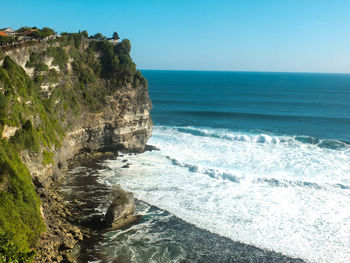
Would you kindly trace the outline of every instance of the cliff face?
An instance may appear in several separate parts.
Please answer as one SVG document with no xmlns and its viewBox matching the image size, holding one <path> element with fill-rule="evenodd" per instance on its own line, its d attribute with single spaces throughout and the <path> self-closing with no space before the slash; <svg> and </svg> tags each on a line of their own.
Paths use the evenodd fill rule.
<svg viewBox="0 0 350 263">
<path fill-rule="evenodd" d="M 65 148 L 72 148 L 74 153 L 84 148 L 92 151 L 107 147 L 112 147 L 123 148 L 132 151 L 142 151 L 147 141 L 151 134 L 152 128 L 152 124 L 150 116 L 151 103 L 149 99 L 147 89 L 143 86 L 135 88 L 128 85 L 117 91 L 114 95 L 107 97 L 108 102 L 101 113 L 93 113 L 83 114 L 78 121 L 77 126 L 68 133 L 64 142 Z"/>
<path fill-rule="evenodd" d="M 0 149 L 0 167 L 6 167 L 7 170 L 0 170 L 0 202 L 8 197 L 13 199 L 20 198 L 13 194 L 14 179 L 21 180 L 22 175 L 11 162 L 12 156 L 18 153 L 25 165 L 23 169 L 28 169 L 32 179 L 41 198 L 47 203 L 50 186 L 62 172 L 68 161 L 80 152 L 93 152 L 105 148 L 132 151 L 142 151 L 152 132 L 152 124 L 150 113 L 152 107 L 147 88 L 147 83 L 136 68 L 129 55 L 130 45 L 128 41 L 116 45 L 103 41 L 86 41 L 77 33 L 49 43 L 36 44 L 0 53 L 0 115 L 0 131 L 2 135 Z M 37 244 L 37 235 L 43 230 L 38 222 L 28 224 L 15 200 L 7 205 L 20 216 L 6 219 L 5 211 L 0 210 L 0 233 L 6 233 L 18 246 L 19 250 L 23 252 Z M 37 203 L 34 192 L 34 185 L 27 184 L 30 198 L 21 201 L 26 209 L 32 210 L 34 214 L 38 214 Z M 52 222 L 48 221 L 50 206 L 44 203 L 40 212 L 46 224 L 46 242 L 52 238 Z M 63 237 L 53 245 L 50 249 L 56 249 L 68 241 Z M 26 233 L 14 231 L 16 226 L 28 226 Z M 26 192 L 20 186 L 18 191 Z M 49 199 L 56 202 L 52 195 Z M 10 149 L 12 155 L 5 152 Z M 21 161 L 17 160 L 18 165 L 22 165 Z M 68 227 L 69 232 L 74 228 Z"/>
<path fill-rule="evenodd" d="M 148 92 L 147 85 L 140 83 L 136 86 L 129 82 L 125 82 L 117 87 L 113 92 L 105 96 L 105 103 L 98 108 L 98 112 L 84 111 L 79 112 L 79 116 L 66 116 L 70 125 L 61 141 L 62 146 L 58 148 L 53 149 L 53 156 L 54 162 L 43 166 L 41 155 L 26 150 L 22 151 L 21 155 L 28 167 L 33 177 L 40 180 L 43 184 L 50 184 L 54 172 L 60 173 L 59 170 L 66 165 L 66 162 L 79 152 L 84 151 L 92 152 L 104 148 L 111 148 L 124 149 L 130 151 L 142 151 L 151 135 L 153 125 L 151 120 L 150 111 L 152 107 Z M 54 58 L 47 54 L 47 50 L 51 48 L 60 48 L 60 42 L 48 44 L 48 43 L 37 44 L 29 47 L 24 47 L 5 52 L 3 57 L 7 55 L 29 75 L 33 80 L 43 73 L 35 71 L 35 67 L 28 67 L 32 54 L 44 54 L 41 58 L 43 64 L 47 65 L 49 70 L 56 70 L 61 76 L 51 84 L 49 81 L 40 83 L 42 97 L 49 96 L 53 93 L 52 89 L 59 89 L 61 84 L 65 82 L 72 82 L 71 86 L 76 81 L 72 65 L 74 62 L 74 58 L 68 54 L 67 64 L 61 67 L 54 63 Z M 8 139 L 13 136 L 19 127 L 13 127 L 5 125 L 3 131 L 3 137 Z M 89 43 L 83 42 L 78 52 L 86 52 L 89 47 Z M 102 55 L 100 51 L 95 52 L 96 62 L 99 63 Z M 104 85 L 111 85 L 102 79 L 97 79 Z M 71 47 L 67 46 L 65 49 L 66 53 L 70 54 Z M 2 64 L 4 59 L 0 59 L 0 64 Z M 61 102 L 55 100 L 56 104 Z"/>
<path fill-rule="evenodd" d="M 66 167 L 68 161 L 77 154 L 83 152 L 94 152 L 103 149 L 108 149 L 125 150 L 131 152 L 139 152 L 143 150 L 152 132 L 153 123 L 151 119 L 150 112 L 152 105 L 146 88 L 142 86 L 135 89 L 128 84 L 113 95 L 107 98 L 108 103 L 105 106 L 99 113 L 83 113 L 73 120 L 74 124 L 67 132 L 62 141 L 62 146 L 54 151 L 53 164 L 43 165 L 41 156 L 28 151 L 23 151 L 21 157 L 27 165 L 33 177 L 42 184 L 48 186 L 51 184 L 54 177 L 61 174 L 62 168 Z"/>
<path fill-rule="evenodd" d="M 86 112 L 82 112 L 79 116 L 71 117 L 72 125 L 67 131 L 61 143 L 61 147 L 54 150 L 53 163 L 51 164 L 43 165 L 40 154 L 34 154 L 29 151 L 23 151 L 21 157 L 27 165 L 33 177 L 44 185 L 49 186 L 55 178 L 61 174 L 61 169 L 67 166 L 67 161 L 73 158 L 77 154 L 84 152 L 91 153 L 103 149 L 125 150 L 131 152 L 139 152 L 143 150 L 152 132 L 153 125 L 150 114 L 152 106 L 146 86 L 141 86 L 134 88 L 129 84 L 119 89 L 112 95 L 106 97 L 106 104 L 98 113 Z"/>
</svg>

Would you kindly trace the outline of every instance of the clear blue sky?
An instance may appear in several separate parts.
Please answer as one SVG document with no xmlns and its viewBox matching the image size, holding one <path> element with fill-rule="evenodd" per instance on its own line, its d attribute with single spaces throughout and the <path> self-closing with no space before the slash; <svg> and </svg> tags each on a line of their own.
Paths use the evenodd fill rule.
<svg viewBox="0 0 350 263">
<path fill-rule="evenodd" d="M 21 0 L 4 0 L 1 4 L 0 27 L 11 26 L 15 29 L 25 25 L 42 27 L 47 26 L 52 27 L 59 32 L 65 31 L 72 32 L 85 29 L 90 33 L 101 32 L 109 36 L 116 30 L 122 38 L 130 38 L 132 45 L 132 56 L 140 69 L 229 70 L 317 72 L 343 72 L 350 73 L 350 0 L 344 0 L 172 0 L 101 0 L 97 1 L 87 0 Z"/>
</svg>

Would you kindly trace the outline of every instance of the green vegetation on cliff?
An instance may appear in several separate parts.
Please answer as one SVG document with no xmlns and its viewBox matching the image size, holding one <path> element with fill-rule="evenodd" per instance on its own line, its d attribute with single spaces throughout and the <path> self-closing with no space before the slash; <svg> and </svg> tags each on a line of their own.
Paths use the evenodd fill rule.
<svg viewBox="0 0 350 263">
<path fill-rule="evenodd" d="M 136 86 L 141 85 L 147 85 L 146 80 L 142 76 L 141 72 L 136 70 L 136 66 L 133 62 L 129 54 L 131 49 L 130 40 L 125 39 L 118 45 L 114 45 L 107 41 L 100 41 L 92 42 L 90 46 L 94 51 L 101 52 L 101 62 L 102 68 L 101 73 L 101 77 L 108 78 L 116 81 L 115 85 L 119 85 L 120 86 L 128 84 L 126 83 L 131 83 Z"/>
<path fill-rule="evenodd" d="M 0 210 L 0 241 L 4 241 L 3 237 L 6 236 L 8 237 L 7 241 L 13 242 L 18 250 L 15 254 L 20 252 L 25 253 L 29 253 L 29 248 L 35 247 L 37 240 L 44 229 L 44 225 L 40 213 L 40 201 L 33 187 L 30 174 L 27 168 L 22 162 L 14 145 L 2 139 L 0 143 L 0 186 L 1 184 L 0 199 L 1 203 Z M 5 253 L 5 248 L 9 244 L 3 242 L 0 246 L 0 254 Z"/>
<path fill-rule="evenodd" d="M 55 165 L 54 158 L 54 152 L 61 147 L 61 142 L 64 137 L 65 133 L 74 122 L 74 117 L 84 112 L 99 112 L 104 107 L 109 96 L 122 87 L 136 87 L 140 85 L 147 86 L 147 82 L 138 70 L 130 57 L 130 41 L 124 40 L 118 44 L 112 43 L 106 40 L 86 40 L 87 31 L 80 33 L 63 33 L 62 37 L 48 42 L 40 48 L 25 47 L 30 55 L 24 69 L 15 63 L 13 59 L 0 51 L 0 107 L 0 262 L 9 262 L 13 261 L 24 262 L 32 257 L 32 250 L 36 247 L 39 236 L 45 228 L 40 212 L 40 200 L 35 190 L 30 173 L 20 156 L 25 153 L 35 156 L 40 160 L 42 166 Z M 25 72 L 32 72 L 30 76 Z"/>
</svg>

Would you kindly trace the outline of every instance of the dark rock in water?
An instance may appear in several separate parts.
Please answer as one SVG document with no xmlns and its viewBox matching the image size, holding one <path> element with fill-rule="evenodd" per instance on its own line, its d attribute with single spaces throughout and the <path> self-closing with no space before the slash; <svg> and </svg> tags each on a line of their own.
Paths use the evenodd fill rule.
<svg viewBox="0 0 350 263">
<path fill-rule="evenodd" d="M 110 205 L 106 213 L 105 218 L 105 225 L 108 227 L 114 227 L 121 224 L 124 221 L 129 219 L 127 218 L 131 216 L 134 214 L 135 210 L 135 204 L 133 196 L 133 194 L 125 191 L 121 188 L 119 187 L 115 187 L 112 192 L 111 194 L 110 201 Z"/>
<path fill-rule="evenodd" d="M 103 229 L 107 226 L 105 226 L 104 217 L 103 215 L 92 215 L 81 221 L 81 225 L 82 225 L 88 228 L 93 229 Z"/>
<path fill-rule="evenodd" d="M 111 226 L 111 227 L 103 229 L 103 232 L 113 231 L 119 229 L 124 229 L 129 227 L 132 225 L 139 223 L 142 219 L 143 218 L 142 215 L 131 215 L 122 220 L 120 220 Z"/>
<path fill-rule="evenodd" d="M 152 145 L 146 145 L 144 149 L 144 151 L 159 151 L 161 150 L 157 147 Z"/>
<path fill-rule="evenodd" d="M 121 162 L 125 162 L 124 163 L 128 161 L 129 160 L 125 159 Z"/>
<path fill-rule="evenodd" d="M 123 165 L 122 168 L 129 168 L 131 164 L 132 163 L 127 163 Z"/>
</svg>

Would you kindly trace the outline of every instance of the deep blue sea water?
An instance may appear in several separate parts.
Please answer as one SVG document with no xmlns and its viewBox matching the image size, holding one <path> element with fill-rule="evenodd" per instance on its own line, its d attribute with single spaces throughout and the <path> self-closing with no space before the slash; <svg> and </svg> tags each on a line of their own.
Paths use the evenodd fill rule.
<svg viewBox="0 0 350 263">
<path fill-rule="evenodd" d="M 153 102 L 152 116 L 155 126 L 149 143 L 158 147 L 161 151 L 154 151 L 105 162 L 109 169 L 100 172 L 103 183 L 117 184 L 134 193 L 139 202 L 138 212 L 145 215 L 144 222 L 129 229 L 106 234 L 106 242 L 102 245 L 110 255 L 123 255 L 133 262 L 284 262 L 291 260 L 280 255 L 312 262 L 350 262 L 350 75 L 340 74 L 265 73 L 245 72 L 151 71 L 146 69 L 143 74 L 149 81 L 150 96 Z M 132 165 L 127 169 L 122 168 L 125 160 Z"/>
<path fill-rule="evenodd" d="M 267 73 L 249 72 L 217 72 L 195 71 L 143 71 L 144 76 L 149 80 L 150 92 L 154 107 L 152 114 L 155 125 L 186 126 L 221 128 L 244 131 L 259 131 L 270 132 L 283 135 L 304 135 L 322 138 L 350 141 L 350 74 Z"/>
</svg>

